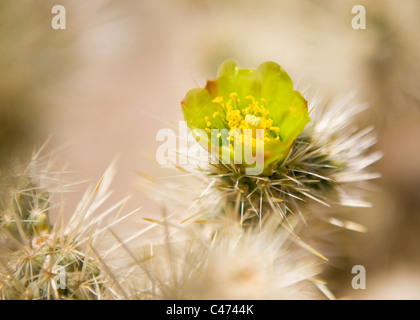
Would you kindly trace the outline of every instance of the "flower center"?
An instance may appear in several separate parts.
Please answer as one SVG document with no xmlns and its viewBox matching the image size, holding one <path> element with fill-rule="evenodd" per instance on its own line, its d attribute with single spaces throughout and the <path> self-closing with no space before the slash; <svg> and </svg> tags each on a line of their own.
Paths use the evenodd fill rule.
<svg viewBox="0 0 420 320">
<path fill-rule="evenodd" d="M 273 121 L 269 116 L 270 112 L 266 107 L 266 99 L 261 98 L 258 102 L 253 96 L 249 95 L 245 97 L 246 101 L 244 102 L 239 99 L 237 93 L 231 93 L 229 96 L 230 99 L 226 101 L 220 95 L 211 101 L 219 106 L 219 111 L 214 112 L 212 118 L 214 119 L 219 118 L 229 130 L 230 140 L 232 141 L 234 136 L 238 129 L 244 133 L 244 129 L 264 129 L 264 142 L 269 142 L 275 140 L 281 140 L 279 127 L 273 126 Z M 210 118 L 206 116 L 205 118 L 206 126 L 205 130 L 210 133 L 211 129 L 215 129 Z"/>
<path fill-rule="evenodd" d="M 247 114 L 245 117 L 245 122 L 249 125 L 253 127 L 258 127 L 262 122 L 260 118 L 254 115 Z"/>
</svg>

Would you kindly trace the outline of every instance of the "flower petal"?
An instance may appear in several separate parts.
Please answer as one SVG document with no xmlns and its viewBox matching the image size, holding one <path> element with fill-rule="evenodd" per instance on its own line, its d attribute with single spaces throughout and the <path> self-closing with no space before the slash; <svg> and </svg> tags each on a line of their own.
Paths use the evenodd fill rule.
<svg viewBox="0 0 420 320">
<path fill-rule="evenodd" d="M 232 93 L 237 93 L 240 100 L 245 101 L 245 96 L 251 95 L 257 99 L 261 99 L 261 78 L 257 70 L 251 69 L 240 69 L 234 60 L 226 60 L 220 67 L 218 72 L 217 87 L 217 91 L 218 95 L 223 97 L 225 101 L 229 100 L 229 95 Z"/>
<path fill-rule="evenodd" d="M 212 102 L 213 98 L 207 89 L 196 88 L 189 91 L 181 102 L 184 118 L 191 129 L 198 128 L 202 129 L 206 128 L 206 124 L 205 117 L 211 117 L 215 111 L 220 109 L 216 103 Z M 217 119 L 212 119 L 212 124 L 220 130 L 226 127 L 223 122 L 220 118 L 215 118 Z M 221 109 L 220 112 L 224 112 Z"/>
<path fill-rule="evenodd" d="M 293 100 L 294 93 L 292 80 L 289 76 L 277 63 L 271 62 L 265 62 L 259 66 L 257 70 L 261 76 L 262 88 L 262 96 L 267 102 L 266 107 L 270 112 L 270 116 L 277 125 L 282 120 L 284 113 L 288 111 L 288 108 Z"/>
</svg>

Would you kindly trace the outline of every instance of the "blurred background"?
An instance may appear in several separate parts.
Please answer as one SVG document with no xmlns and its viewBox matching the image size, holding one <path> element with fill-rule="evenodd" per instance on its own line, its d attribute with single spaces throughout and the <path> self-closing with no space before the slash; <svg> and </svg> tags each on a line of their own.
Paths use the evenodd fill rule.
<svg viewBox="0 0 420 320">
<path fill-rule="evenodd" d="M 50 137 L 49 150 L 60 150 L 59 158 L 65 162 L 73 180 L 97 181 L 114 158 L 118 156 L 113 199 L 119 199 L 129 194 L 133 195 L 127 210 L 141 206 L 143 217 L 160 214 L 159 208 L 136 190 L 136 170 L 156 177 L 168 174 L 155 161 L 157 131 L 183 119 L 179 102 L 190 88 L 204 85 L 206 80 L 215 78 L 218 65 L 227 58 L 235 58 L 242 67 L 253 68 L 267 60 L 278 61 L 298 85 L 309 85 L 327 101 L 342 97 L 350 92 L 357 92 L 358 101 L 366 101 L 371 107 L 358 118 L 361 126 L 374 125 L 380 140 L 375 149 L 384 151 L 384 157 L 372 169 L 382 174 L 370 196 L 374 208 L 354 210 L 355 220 L 367 225 L 368 234 L 350 234 L 352 245 L 345 263 L 339 263 L 332 277 L 331 288 L 338 298 L 383 299 L 420 298 L 420 2 L 416 0 L 339 1 L 327 0 L 296 1 L 288 0 L 158 0 L 154 1 L 78 0 L 67 1 L 1 0 L 0 5 L 0 164 L 4 168 L 38 147 Z M 351 287 L 351 267 L 356 264 L 366 266 L 368 289 L 355 291 Z M 366 9 L 366 30 L 352 29 L 352 6 L 362 4 Z M 66 8 L 66 30 L 55 30 L 50 26 L 54 15 L 51 10 L 58 3 Z M 82 193 L 83 187 L 65 197 L 66 209 L 71 213 Z M 142 111 L 155 115 L 157 119 L 145 115 Z"/>
</svg>

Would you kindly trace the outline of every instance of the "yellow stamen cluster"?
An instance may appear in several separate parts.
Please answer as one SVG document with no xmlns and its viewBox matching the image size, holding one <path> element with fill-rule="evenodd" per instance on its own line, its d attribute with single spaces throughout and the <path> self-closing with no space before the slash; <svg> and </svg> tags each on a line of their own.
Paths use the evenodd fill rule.
<svg viewBox="0 0 420 320">
<path fill-rule="evenodd" d="M 238 93 L 231 93 L 228 101 L 224 101 L 223 97 L 219 96 L 212 100 L 212 102 L 218 104 L 221 110 L 214 112 L 212 119 L 220 118 L 227 129 L 229 129 L 230 140 L 233 141 L 233 138 L 238 129 L 242 131 L 245 129 L 264 129 L 264 142 L 268 142 L 281 139 L 279 127 L 273 126 L 273 121 L 269 116 L 269 111 L 266 107 L 266 103 L 265 99 L 256 100 L 253 96 L 249 95 L 245 97 L 248 103 L 244 106 L 241 105 L 241 101 L 238 97 Z M 204 120 L 206 124 L 206 132 L 210 133 L 212 129 L 217 129 L 215 128 L 207 115 Z M 254 146 L 255 141 L 251 142 Z"/>
</svg>

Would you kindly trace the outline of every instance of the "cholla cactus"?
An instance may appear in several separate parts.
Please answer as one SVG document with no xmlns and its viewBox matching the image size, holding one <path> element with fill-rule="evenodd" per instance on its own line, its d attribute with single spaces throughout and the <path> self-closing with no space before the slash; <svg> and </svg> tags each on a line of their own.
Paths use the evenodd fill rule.
<svg viewBox="0 0 420 320">
<path fill-rule="evenodd" d="M 323 109 L 315 98 L 309 98 L 309 109 L 303 95 L 294 89 L 291 79 L 280 66 L 272 62 L 264 63 L 256 70 L 239 68 L 235 62 L 229 61 L 221 66 L 218 79 L 207 83 L 205 89 L 194 89 L 188 93 L 182 103 L 185 119 L 193 134 L 208 152 L 211 163 L 189 163 L 183 168 L 178 180 L 171 177 L 172 184 L 159 183 L 155 180 L 144 180 L 141 186 L 150 191 L 152 196 L 163 199 L 165 207 L 170 207 L 170 215 L 160 220 L 146 219 L 154 224 L 122 240 L 111 228 L 127 216 L 119 217 L 119 211 L 124 204 L 125 199 L 101 213 L 95 213 L 110 195 L 107 189 L 113 171 L 112 166 L 93 190 L 87 193 L 68 222 L 58 219 L 53 225 L 50 220 L 51 200 L 53 192 L 46 182 L 54 180 L 37 167 L 37 156 L 24 170 L 12 175 L 3 184 L 0 229 L 1 252 L 0 291 L 3 299 L 96 299 L 100 298 L 181 299 L 296 299 L 334 298 L 322 281 L 318 277 L 328 259 L 310 243 L 300 237 L 304 225 L 317 234 L 308 217 L 323 217 L 314 204 L 328 206 L 335 204 L 358 206 L 367 205 L 347 187 L 377 177 L 363 170 L 380 157 L 379 153 L 367 154 L 367 149 L 376 142 L 370 128 L 359 131 L 350 119 L 362 110 L 362 105 L 350 106 L 347 102 Z M 150 237 L 139 244 L 140 250 L 130 244 L 155 226 L 164 226 L 164 241 Z M 236 155 L 245 156 L 245 149 L 265 160 L 253 168 L 248 162 L 236 163 Z M 363 227 L 351 222 L 330 218 L 325 220 L 333 225 L 361 231 Z M 176 207 L 169 206 L 171 199 L 183 208 L 180 223 Z M 115 252 L 120 260 L 114 266 L 110 263 Z M 99 243 L 108 250 L 99 250 Z M 109 222 L 107 217 L 116 212 Z"/>
<path fill-rule="evenodd" d="M 2 249 L 0 253 L 0 294 L 2 299 L 101 299 L 121 296 L 114 291 L 113 286 L 104 270 L 102 258 L 96 256 L 97 252 L 93 244 L 106 228 L 98 228 L 105 216 L 118 210 L 122 203 L 106 211 L 101 215 L 94 214 L 98 207 L 109 195 L 101 180 L 92 193 L 87 193 L 74 214 L 66 224 L 62 217 L 57 219 L 53 226 L 50 221 L 50 212 L 53 208 L 50 203 L 51 195 L 57 192 L 50 183 L 57 184 L 58 174 L 52 173 L 48 165 L 42 162 L 38 153 L 27 166 L 9 173 L 2 176 L 2 187 L 0 215 L 0 240 Z M 103 179 L 110 179 L 110 169 Z M 51 188 L 51 192 L 46 191 Z"/>
<path fill-rule="evenodd" d="M 264 63 L 257 70 L 240 69 L 235 62 L 227 61 L 220 67 L 218 80 L 208 82 L 203 89 L 194 89 L 188 92 L 182 103 L 185 119 L 193 135 L 208 152 L 210 162 L 189 161 L 189 149 L 184 154 L 187 160 L 173 166 L 181 170 L 181 174 L 164 180 L 143 179 L 141 188 L 156 198 L 164 194 L 165 204 L 174 203 L 181 207 L 181 222 L 204 224 L 212 230 L 204 241 L 200 237 L 198 248 L 188 249 L 186 253 L 177 251 L 171 252 L 169 260 L 175 265 L 181 261 L 182 266 L 178 266 L 176 270 L 188 270 L 186 274 L 175 271 L 167 277 L 168 281 L 159 280 L 161 296 L 175 298 L 180 296 L 205 298 L 216 297 L 262 298 L 273 289 L 272 297 L 286 298 L 301 297 L 314 298 L 309 292 L 284 287 L 275 278 L 280 279 L 277 272 L 286 274 L 292 280 L 294 276 L 281 268 L 294 265 L 294 254 L 299 255 L 303 249 L 324 261 L 329 260 L 306 240 L 299 237 L 304 225 L 315 233 L 324 233 L 314 227 L 312 218 L 317 218 L 339 227 L 360 231 L 365 231 L 362 225 L 349 221 L 342 221 L 337 217 L 331 217 L 315 205 L 329 207 L 335 204 L 347 206 L 368 206 L 355 186 L 379 175 L 366 172 L 365 168 L 380 158 L 382 154 L 366 152 L 376 141 L 371 127 L 360 131 L 353 120 L 366 106 L 351 104 L 351 99 L 346 99 L 333 105 L 327 105 L 306 93 L 309 105 L 299 92 L 295 91 L 287 73 L 275 63 Z M 232 284 L 232 277 L 240 272 L 241 264 L 246 265 L 255 250 L 263 256 L 267 253 L 270 258 L 263 260 L 266 264 L 260 268 L 273 270 L 266 273 L 267 286 L 258 290 L 258 294 L 246 296 L 251 292 L 239 283 Z M 248 173 L 249 163 L 232 163 L 235 153 L 235 148 L 248 145 L 254 153 L 258 153 L 258 136 L 254 133 L 258 128 L 264 131 L 261 140 L 264 145 L 264 166 L 260 173 Z M 311 259 L 301 259 L 302 264 L 314 273 L 301 279 L 310 280 L 315 273 Z M 280 245 L 279 237 L 294 243 L 294 249 Z M 322 284 L 315 282 L 320 290 L 329 298 L 334 297 Z M 205 284 L 209 289 L 202 293 L 193 283 Z M 261 279 L 252 267 L 252 279 Z M 252 134 L 248 140 L 245 136 L 245 129 L 251 130 Z M 235 144 L 234 139 L 241 134 L 240 144 Z"/>
<path fill-rule="evenodd" d="M 381 157 L 380 153 L 367 154 L 367 149 L 375 143 L 375 137 L 372 133 L 372 128 L 359 130 L 351 119 L 363 109 L 363 105 L 352 105 L 347 101 L 326 107 L 319 104 L 316 97 L 309 99 L 309 108 L 301 94 L 293 89 L 292 83 L 286 72 L 275 63 L 264 63 L 256 70 L 239 68 L 235 62 L 227 61 L 220 67 L 218 80 L 208 82 L 204 89 L 192 89 L 186 96 L 182 103 L 185 118 L 194 135 L 213 157 L 210 164 L 180 166 L 186 175 L 194 175 L 205 184 L 199 197 L 200 203 L 204 205 L 198 211 L 220 214 L 227 205 L 232 204 L 237 210 L 242 222 L 253 224 L 255 219 L 261 220 L 264 214 L 275 214 L 286 222 L 291 215 L 298 214 L 305 220 L 304 215 L 307 204 L 318 203 L 328 206 L 334 203 L 357 206 L 366 204 L 360 199 L 346 192 L 346 185 L 374 178 L 378 175 L 367 173 L 363 170 Z M 245 164 L 232 164 L 232 160 L 236 145 L 232 142 L 233 130 L 243 135 L 246 129 L 255 130 L 261 128 L 264 132 L 264 168 L 260 174 L 247 174 Z M 257 153 L 258 137 L 254 135 L 249 142 L 252 152 Z M 228 157 L 222 157 L 222 148 L 229 149 Z M 247 142 L 245 137 L 242 141 L 244 148 Z M 227 135 L 219 134 L 225 128 Z M 215 205 L 221 209 L 214 210 Z M 210 200 L 204 201 L 207 196 Z"/>
</svg>

